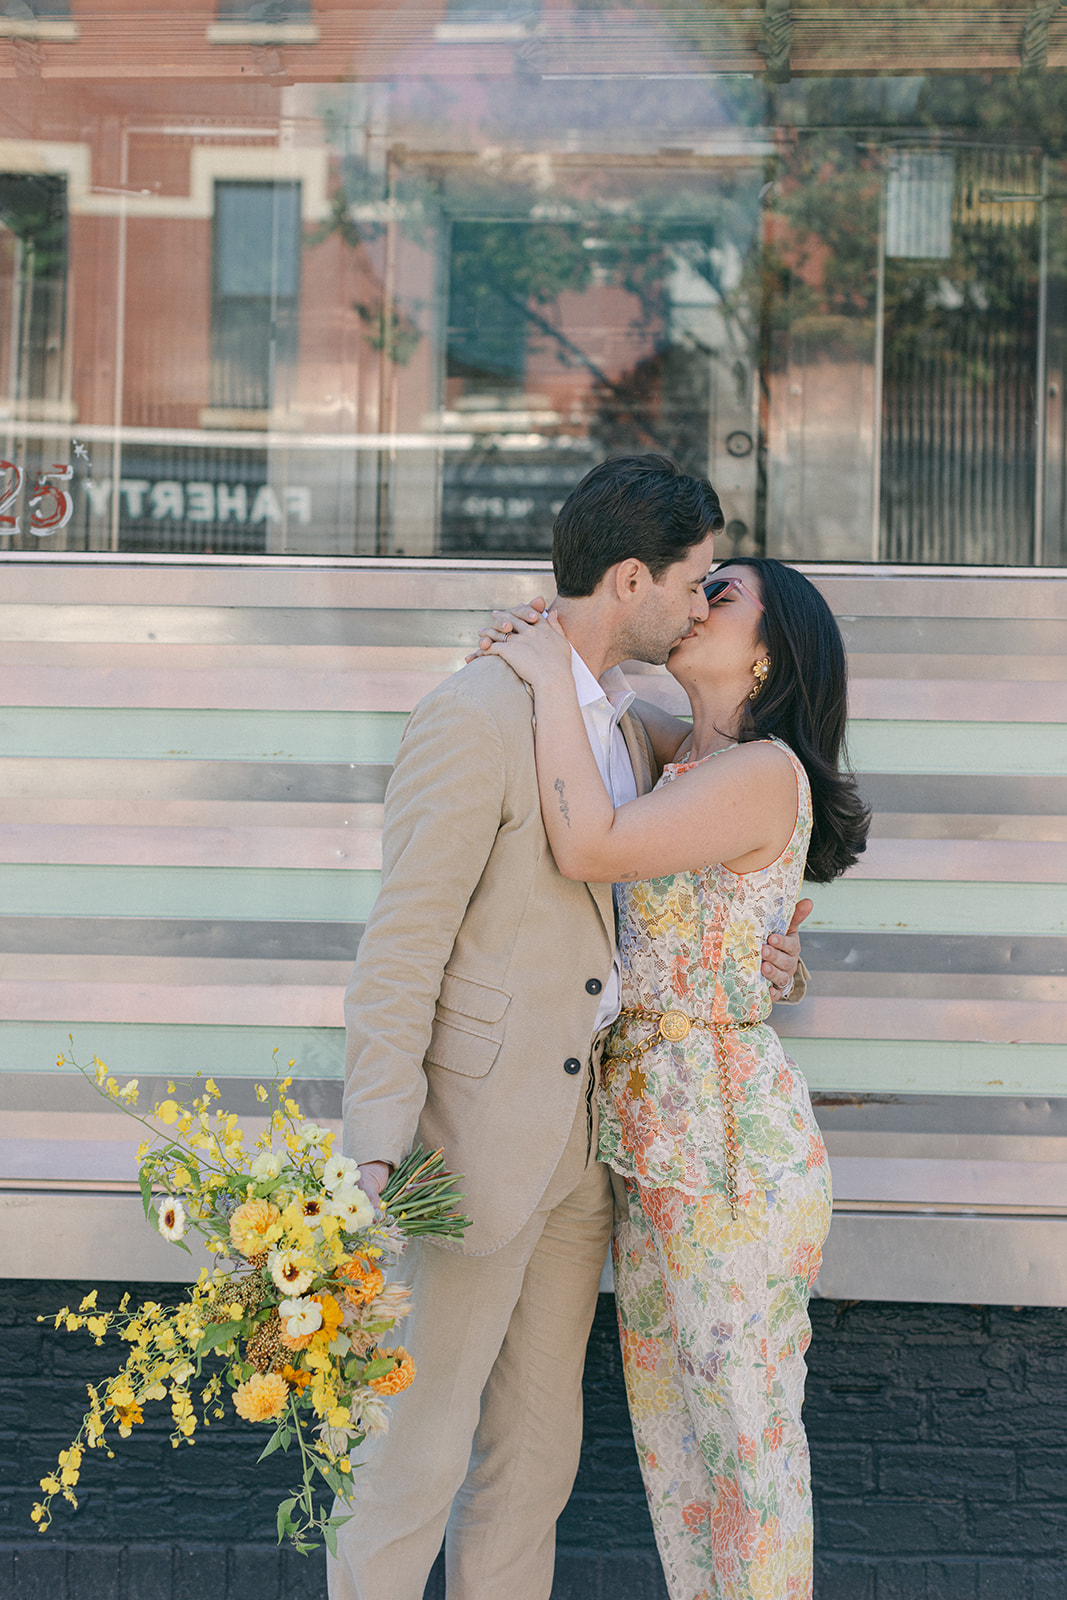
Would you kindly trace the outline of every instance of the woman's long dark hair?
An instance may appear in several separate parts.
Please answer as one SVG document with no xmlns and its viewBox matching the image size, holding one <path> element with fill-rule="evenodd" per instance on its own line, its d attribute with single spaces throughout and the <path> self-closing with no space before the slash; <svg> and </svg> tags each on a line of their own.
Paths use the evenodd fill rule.
<svg viewBox="0 0 1067 1600">
<path fill-rule="evenodd" d="M 801 574 L 773 558 L 733 557 L 723 562 L 723 567 L 751 567 L 760 579 L 762 601 L 761 634 L 772 664 L 757 698 L 746 702 L 738 742 L 777 737 L 791 748 L 807 772 L 812 794 L 813 824 L 804 878 L 825 884 L 846 870 L 864 850 L 871 816 L 861 796 L 854 775 L 843 760 L 847 710 L 847 671 L 844 644 L 834 616 L 817 588 Z"/>
</svg>

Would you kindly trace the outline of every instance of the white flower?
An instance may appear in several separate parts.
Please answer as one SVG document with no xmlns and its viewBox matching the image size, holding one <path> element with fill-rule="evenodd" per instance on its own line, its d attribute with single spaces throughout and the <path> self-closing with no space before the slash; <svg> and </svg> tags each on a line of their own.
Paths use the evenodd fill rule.
<svg viewBox="0 0 1067 1600">
<path fill-rule="evenodd" d="M 345 1231 L 351 1233 L 357 1232 L 367 1227 L 373 1222 L 375 1211 L 371 1202 L 363 1190 L 353 1186 L 347 1186 L 336 1191 L 326 1203 L 325 1209 L 328 1214 L 339 1218 Z"/>
<path fill-rule="evenodd" d="M 321 1229 L 327 1201 L 325 1196 L 320 1194 L 300 1195 L 296 1197 L 302 1211 L 304 1224 L 310 1229 L 315 1230 Z"/>
<path fill-rule="evenodd" d="M 290 1338 L 297 1338 L 315 1332 L 322 1324 L 322 1315 L 320 1306 L 312 1299 L 296 1297 L 281 1301 L 278 1307 L 279 1317 L 285 1324 L 285 1331 Z"/>
<path fill-rule="evenodd" d="M 325 1165 L 322 1181 L 325 1189 L 331 1193 L 357 1184 L 360 1176 L 360 1170 L 357 1164 L 349 1158 L 339 1155 L 331 1158 Z"/>
<path fill-rule="evenodd" d="M 169 1241 L 175 1242 L 182 1239 L 186 1230 L 187 1217 L 184 1207 L 180 1199 L 170 1197 L 160 1204 L 157 1224 L 159 1233 Z"/>
<path fill-rule="evenodd" d="M 314 1275 L 313 1271 L 308 1269 L 308 1257 L 295 1250 L 276 1247 L 269 1252 L 267 1263 L 273 1282 L 279 1291 L 295 1296 L 301 1296 L 312 1283 Z"/>
<path fill-rule="evenodd" d="M 119 1098 L 130 1103 L 135 1103 L 137 1099 L 139 1080 L 135 1078 L 128 1081 L 119 1092 Z"/>
<path fill-rule="evenodd" d="M 389 1409 L 387 1400 L 368 1387 L 362 1387 L 353 1394 L 350 1404 L 352 1413 L 352 1424 L 356 1429 L 374 1435 L 387 1433 L 389 1424 Z"/>
<path fill-rule="evenodd" d="M 350 1446 L 349 1431 L 344 1428 L 333 1427 L 324 1423 L 319 1427 L 318 1432 L 324 1446 L 336 1456 L 347 1454 Z"/>
<path fill-rule="evenodd" d="M 293 1136 L 302 1147 L 307 1148 L 322 1143 L 329 1135 L 329 1130 L 311 1122 L 305 1121 L 294 1125 Z"/>
<path fill-rule="evenodd" d="M 271 1180 L 276 1178 L 280 1175 L 282 1168 L 281 1156 L 269 1151 L 262 1153 L 253 1160 L 249 1168 L 250 1175 L 257 1178 Z"/>
</svg>

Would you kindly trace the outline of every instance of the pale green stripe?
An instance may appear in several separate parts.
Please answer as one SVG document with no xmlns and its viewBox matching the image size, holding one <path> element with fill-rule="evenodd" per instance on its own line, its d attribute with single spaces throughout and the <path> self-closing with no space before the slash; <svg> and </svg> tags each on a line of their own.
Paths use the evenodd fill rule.
<svg viewBox="0 0 1067 1600">
<path fill-rule="evenodd" d="M 963 775 L 1002 774 L 1067 775 L 1067 726 L 1058 723 L 952 722 L 924 721 L 853 721 L 849 723 L 848 748 L 850 759 L 858 771 L 896 773 L 957 773 Z"/>
<path fill-rule="evenodd" d="M 269 1083 L 277 1065 L 297 1078 L 343 1078 L 344 1065 L 344 1029 L 172 1024 L 165 1025 L 74 1022 L 0 1022 L 0 1072 L 71 1072 L 57 1065 L 58 1055 L 73 1048 L 75 1059 L 86 1064 L 95 1053 L 118 1075 L 190 1077 L 199 1072 L 207 1076 L 253 1077 Z"/>
<path fill-rule="evenodd" d="M 392 764 L 407 718 L 405 714 L 363 711 L 302 711 L 17 707 L 0 709 L 0 755 L 27 757 L 79 757 L 165 759 L 298 761 Z"/>
<path fill-rule="evenodd" d="M 365 922 L 377 896 L 380 874 L 372 870 L 197 868 L 0 864 L 0 916 L 116 917 Z"/>
<path fill-rule="evenodd" d="M 404 713 L 360 711 L 217 710 L 132 708 L 13 707 L 0 709 L 0 752 L 10 756 L 275 760 L 392 763 L 407 719 Z M 1067 774 L 1067 727 L 1060 724 L 1017 724 L 1000 722 L 876 721 L 856 720 L 849 725 L 849 752 L 857 770 L 887 772 Z"/>
<path fill-rule="evenodd" d="M 815 908 L 802 931 L 822 929 L 865 932 L 914 932 L 944 934 L 995 934 L 1015 936 L 1055 936 L 1067 933 L 1067 889 L 1058 884 L 900 881 L 845 879 L 830 885 L 802 885 L 802 893 L 813 898 Z"/>
<path fill-rule="evenodd" d="M 97 1053 L 117 1075 L 189 1076 L 196 1073 L 269 1079 L 274 1071 L 273 1051 L 294 1077 L 342 1078 L 345 1040 L 342 1029 L 306 1029 L 176 1024 L 164 1025 L 72 1022 L 0 1023 L 0 1072 L 57 1072 L 57 1056 L 69 1048 L 68 1035 L 73 1035 L 75 1056 L 84 1062 Z M 1067 1095 L 1067 1051 L 1056 1045 L 797 1038 L 785 1041 L 787 1053 L 797 1062 L 813 1092 L 1051 1095 Z"/>
<path fill-rule="evenodd" d="M 1017 1044 L 940 1041 L 912 1041 L 797 1038 L 782 1041 L 788 1055 L 796 1061 L 812 1090 L 866 1093 L 1000 1094 L 1050 1096 L 1067 1095 L 1067 1050 L 1061 1045 L 1025 1043 Z"/>
</svg>

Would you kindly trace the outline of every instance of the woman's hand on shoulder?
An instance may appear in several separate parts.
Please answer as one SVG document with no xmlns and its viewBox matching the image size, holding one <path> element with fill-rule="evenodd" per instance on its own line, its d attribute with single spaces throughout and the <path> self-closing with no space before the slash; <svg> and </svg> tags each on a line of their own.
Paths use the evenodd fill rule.
<svg viewBox="0 0 1067 1600">
<path fill-rule="evenodd" d="M 493 624 L 479 629 L 479 643 L 476 650 L 466 655 L 464 664 L 469 664 L 490 651 L 492 645 L 501 641 L 515 630 L 516 621 L 534 623 L 548 609 L 544 596 L 537 596 L 527 605 L 521 605 L 510 609 L 493 609 Z"/>
<path fill-rule="evenodd" d="M 573 684 L 571 647 L 554 612 L 546 612 L 542 615 L 535 613 L 536 621 L 528 621 L 516 612 L 508 614 L 509 627 L 500 639 L 491 642 L 487 653 L 500 656 L 517 675 L 536 689 L 557 682 L 568 686 Z"/>
</svg>

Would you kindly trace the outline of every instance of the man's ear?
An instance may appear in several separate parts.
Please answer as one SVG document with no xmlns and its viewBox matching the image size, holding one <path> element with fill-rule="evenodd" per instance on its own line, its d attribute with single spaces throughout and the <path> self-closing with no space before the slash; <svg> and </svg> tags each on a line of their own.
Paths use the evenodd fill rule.
<svg viewBox="0 0 1067 1600">
<path fill-rule="evenodd" d="M 635 558 L 629 558 L 617 564 L 615 571 L 615 587 L 617 596 L 621 600 L 631 599 L 641 592 L 649 576 L 648 569 L 643 562 Z"/>
</svg>

